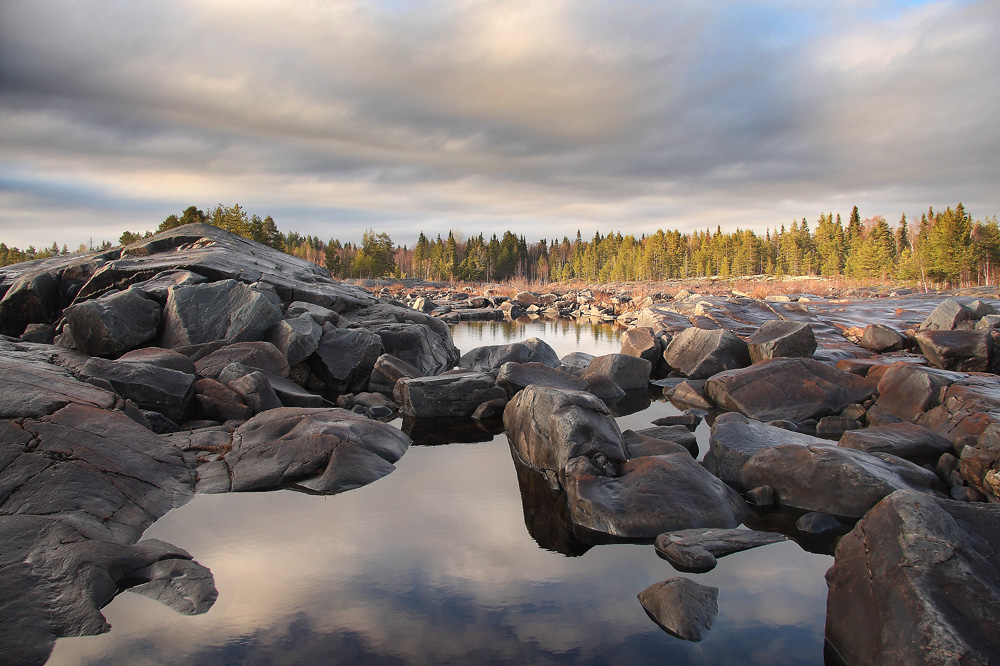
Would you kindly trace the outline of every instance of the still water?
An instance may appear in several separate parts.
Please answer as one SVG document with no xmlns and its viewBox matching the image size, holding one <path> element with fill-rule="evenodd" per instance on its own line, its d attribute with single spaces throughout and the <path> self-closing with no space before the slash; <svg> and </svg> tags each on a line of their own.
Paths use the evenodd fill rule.
<svg viewBox="0 0 1000 666">
<path fill-rule="evenodd" d="M 586 545 L 566 542 L 543 489 L 531 489 L 529 476 L 515 469 L 504 434 L 484 442 L 411 447 L 392 474 L 364 488 L 333 496 L 315 496 L 292 491 L 199 496 L 154 524 L 145 534 L 183 548 L 213 572 L 220 598 L 201 616 L 183 616 L 143 596 L 123 592 L 103 612 L 114 629 L 101 636 L 59 639 L 49 664 L 254 664 L 677 664 L 822 664 L 826 589 L 823 575 L 833 558 L 809 553 L 791 541 L 721 558 L 717 569 L 705 574 L 679 574 L 647 544 Z M 635 595 L 654 582 L 681 575 L 719 588 L 719 617 L 704 641 L 692 644 L 665 633 L 646 616 Z M 578 350 L 597 355 L 619 351 L 618 332 L 607 326 L 540 321 L 527 323 L 468 323 L 453 329 L 460 350 L 540 336 L 561 355 Z M 654 400 L 648 409 L 619 419 L 622 429 L 648 427 L 651 419 L 679 412 L 667 402 Z M 697 434 L 704 450 L 708 429 L 704 423 Z"/>
</svg>

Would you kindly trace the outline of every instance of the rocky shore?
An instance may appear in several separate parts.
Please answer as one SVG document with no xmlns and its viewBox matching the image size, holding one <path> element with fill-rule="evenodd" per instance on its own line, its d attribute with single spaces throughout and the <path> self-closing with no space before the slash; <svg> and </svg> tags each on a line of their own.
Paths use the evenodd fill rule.
<svg viewBox="0 0 1000 666">
<path fill-rule="evenodd" d="M 988 664 L 1000 659 L 1000 560 L 1000 327 L 996 291 L 952 298 L 899 292 L 890 298 L 846 301 L 826 295 L 796 294 L 760 300 L 739 294 L 685 292 L 637 299 L 620 292 L 598 302 L 593 293 L 518 293 L 515 297 L 412 289 L 395 297 L 331 280 L 322 268 L 209 226 L 190 224 L 114 250 L 59 257 L 0 269 L 0 591 L 0 652 L 10 664 L 42 664 L 57 638 L 108 630 L 99 609 L 124 589 L 145 594 L 184 614 L 204 613 L 217 597 L 211 573 L 180 548 L 140 537 L 149 525 L 196 494 L 294 488 L 323 493 L 345 492 L 386 476 L 422 431 L 441 437 L 446 424 L 463 423 L 484 437 L 505 430 L 522 490 L 551 511 L 525 516 L 529 531 L 565 552 L 601 540 L 643 540 L 680 571 L 705 572 L 727 554 L 789 538 L 836 554 L 829 579 L 827 641 L 847 664 Z M 589 318 L 627 326 L 620 353 L 595 358 L 579 353 L 560 358 L 542 339 L 460 352 L 451 341 L 450 322 L 525 317 Z M 660 627 L 686 640 L 699 640 L 712 628 L 720 592 L 688 578 L 672 578 L 641 592 L 639 601 Z M 615 419 L 634 395 L 661 390 L 685 412 L 639 431 L 621 431 Z M 701 461 L 692 431 L 706 417 L 712 424 L 710 447 Z"/>
</svg>

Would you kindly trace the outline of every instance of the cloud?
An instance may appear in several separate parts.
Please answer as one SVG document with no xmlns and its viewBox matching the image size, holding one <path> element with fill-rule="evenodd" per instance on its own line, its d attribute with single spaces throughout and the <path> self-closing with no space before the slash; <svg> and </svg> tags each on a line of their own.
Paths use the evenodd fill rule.
<svg viewBox="0 0 1000 666">
<path fill-rule="evenodd" d="M 1000 12 L 992 2 L 851 2 L 821 7 L 789 0 L 751 3 L 550 2 L 342 1 L 292 4 L 160 1 L 87 7 L 63 0 L 5 3 L 0 12 L 0 169 L 19 174 L 0 191 L 0 236 L 15 244 L 92 233 L 94 220 L 106 219 L 101 229 L 153 228 L 166 216 L 187 206 L 237 202 L 256 212 L 273 215 L 282 229 L 352 240 L 377 223 L 400 243 L 412 243 L 417 232 L 513 230 L 528 237 L 573 235 L 577 229 L 647 233 L 659 228 L 768 227 L 858 204 L 864 212 L 896 216 L 963 201 L 975 217 L 998 213 L 1000 131 L 992 116 L 1000 97 L 999 46 Z M 90 202 L 58 194 L 91 191 Z"/>
</svg>

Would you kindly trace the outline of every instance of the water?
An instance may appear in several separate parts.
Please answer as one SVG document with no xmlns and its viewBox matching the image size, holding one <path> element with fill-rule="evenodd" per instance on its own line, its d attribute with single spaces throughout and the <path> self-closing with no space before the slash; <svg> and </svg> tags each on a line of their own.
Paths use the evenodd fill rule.
<svg viewBox="0 0 1000 666">
<path fill-rule="evenodd" d="M 49 664 L 91 664 L 535 664 L 822 664 L 826 589 L 823 574 L 832 563 L 830 556 L 807 553 L 792 541 L 725 557 L 707 574 L 679 574 L 647 544 L 569 545 L 552 536 L 561 526 L 545 509 L 546 496 L 535 488 L 526 508 L 505 435 L 486 442 L 411 447 L 392 474 L 366 487 L 335 496 L 315 496 L 289 491 L 200 496 L 156 522 L 145 534 L 182 547 L 213 572 L 220 598 L 205 615 L 182 616 L 145 597 L 124 592 L 103 610 L 113 629 L 102 636 L 59 639 Z M 680 575 L 720 588 L 718 620 L 703 642 L 690 644 L 664 632 L 647 617 L 635 595 L 654 582 Z M 562 354 L 577 350 L 598 354 L 618 351 L 616 331 L 555 321 L 508 325 L 494 322 L 461 326 L 454 335 L 461 350 L 538 336 Z M 654 401 L 648 409 L 619 420 L 622 428 L 648 427 L 650 419 L 677 412 L 669 403 Z M 705 424 L 698 433 L 704 449 Z"/>
</svg>

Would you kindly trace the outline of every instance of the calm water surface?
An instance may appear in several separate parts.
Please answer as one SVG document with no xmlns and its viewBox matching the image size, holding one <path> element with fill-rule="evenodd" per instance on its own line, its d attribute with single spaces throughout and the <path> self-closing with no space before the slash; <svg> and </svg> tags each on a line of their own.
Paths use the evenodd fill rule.
<svg viewBox="0 0 1000 666">
<path fill-rule="evenodd" d="M 183 616 L 143 596 L 123 592 L 103 611 L 114 629 L 102 636 L 59 639 L 49 664 L 630 664 L 822 664 L 826 589 L 823 575 L 833 558 L 807 553 L 791 541 L 725 557 L 714 571 L 690 577 L 720 589 L 718 620 L 703 642 L 694 644 L 669 636 L 648 619 L 635 595 L 657 581 L 680 575 L 648 545 L 623 544 L 588 546 L 559 540 L 561 523 L 547 512 L 545 489 L 523 493 L 504 434 L 485 442 L 411 447 L 393 473 L 371 485 L 336 496 L 316 496 L 290 491 L 200 496 L 156 522 L 145 534 L 184 548 L 213 572 L 220 598 L 203 616 Z M 561 322 L 465 324 L 455 330 L 455 344 L 462 350 L 541 336 L 561 355 L 578 350 L 598 355 L 618 351 L 618 333 L 612 329 Z M 678 411 L 666 402 L 654 401 L 647 410 L 618 419 L 622 429 L 647 427 L 651 419 Z M 707 426 L 698 432 L 704 450 Z"/>
</svg>

